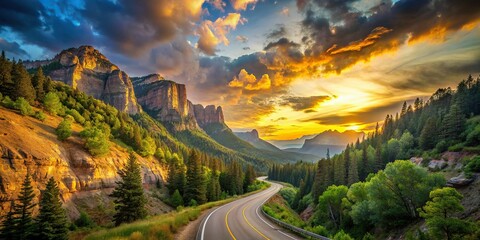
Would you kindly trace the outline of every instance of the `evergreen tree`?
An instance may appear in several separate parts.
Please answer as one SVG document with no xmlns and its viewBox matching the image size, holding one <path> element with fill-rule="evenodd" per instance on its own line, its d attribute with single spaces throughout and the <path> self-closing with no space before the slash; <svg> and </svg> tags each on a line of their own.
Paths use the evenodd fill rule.
<svg viewBox="0 0 480 240">
<path fill-rule="evenodd" d="M 254 183 L 256 176 L 255 172 L 252 165 L 248 165 L 246 170 L 245 173 L 244 181 L 243 186 L 244 192 L 247 192 L 248 186 L 252 185 Z"/>
<path fill-rule="evenodd" d="M 384 165 L 381 154 L 381 144 L 377 144 L 379 145 L 375 148 L 375 171 L 378 171 L 383 169 L 384 167 Z"/>
<path fill-rule="evenodd" d="M 0 238 L 3 239 L 15 239 L 16 235 L 15 234 L 16 229 L 14 212 L 15 210 L 15 205 L 13 199 L 10 204 L 10 209 L 9 211 L 3 220 L 1 224 Z"/>
<path fill-rule="evenodd" d="M 436 123 L 434 118 L 430 117 L 427 121 L 422 130 L 420 135 L 419 142 L 422 149 L 427 150 L 432 149 L 436 144 L 436 139 L 434 138 L 437 138 L 436 133 Z"/>
<path fill-rule="evenodd" d="M 42 101 L 45 95 L 45 91 L 44 87 L 46 79 L 43 73 L 42 67 L 39 67 L 36 72 L 32 79 L 32 83 L 34 88 L 36 91 L 36 98 Z"/>
<path fill-rule="evenodd" d="M 12 63 L 5 57 L 5 53 L 6 52 L 2 51 L 2 55 L 0 58 L 0 91 L 4 93 L 10 93 L 11 95 L 13 88 L 13 84 L 14 84 L 11 77 L 12 67 Z M 12 95 L 9 96 L 12 97 Z"/>
<path fill-rule="evenodd" d="M 359 181 L 358 168 L 357 162 L 355 157 L 351 157 L 351 159 L 349 167 L 348 182 L 347 182 L 349 186 Z"/>
<path fill-rule="evenodd" d="M 465 123 L 466 121 L 463 113 L 460 108 L 457 104 L 453 104 L 450 108 L 449 112 L 445 117 L 442 124 L 443 129 L 442 130 L 443 138 L 447 141 L 455 141 L 460 140 L 460 136 L 463 132 L 465 128 Z"/>
<path fill-rule="evenodd" d="M 360 181 L 364 181 L 366 178 L 369 172 L 368 154 L 367 149 L 368 145 L 367 143 L 363 141 L 362 150 L 362 156 L 361 163 L 359 169 L 359 179 Z"/>
<path fill-rule="evenodd" d="M 185 191 L 184 193 L 184 197 L 187 203 L 191 202 L 191 200 L 195 200 L 199 204 L 206 203 L 206 189 L 204 177 L 202 169 L 201 161 L 197 153 L 194 149 L 191 154 L 189 158 L 187 166 Z"/>
<path fill-rule="evenodd" d="M 30 104 L 34 101 L 36 93 L 31 81 L 31 78 L 27 71 L 24 67 L 22 63 L 17 63 L 13 65 L 12 74 L 12 79 L 13 79 L 15 83 L 14 94 L 14 98 L 16 99 L 20 97 L 21 97 L 25 98 Z"/>
<path fill-rule="evenodd" d="M 219 180 L 219 176 L 216 170 L 212 170 L 212 171 L 209 182 L 207 188 L 207 197 L 208 201 L 216 201 L 220 199 L 221 193 L 221 188 Z"/>
<path fill-rule="evenodd" d="M 54 180 L 52 176 L 46 185 L 46 189 L 42 192 L 42 196 L 41 200 L 39 204 L 40 208 L 40 212 L 37 218 L 37 226 L 38 224 L 37 234 L 36 238 L 41 239 L 49 240 L 64 239 L 68 239 L 68 233 L 66 211 L 62 208 L 62 204 L 59 198 L 59 191 L 57 183 Z"/>
<path fill-rule="evenodd" d="M 33 237 L 34 229 L 34 222 L 32 218 L 32 211 L 36 204 L 33 201 L 35 197 L 34 191 L 31 183 L 31 179 L 28 173 L 27 174 L 21 188 L 20 194 L 18 198 L 19 204 L 15 205 L 15 216 L 14 220 L 15 224 L 15 231 L 16 239 L 24 240 L 22 239 L 30 239 Z"/>
<path fill-rule="evenodd" d="M 53 91 L 53 81 L 49 75 L 48 77 L 46 77 L 44 84 L 44 93 L 48 93 L 52 91 Z"/>
<path fill-rule="evenodd" d="M 130 152 L 130 154 L 126 167 L 118 172 L 122 180 L 116 182 L 117 185 L 111 196 L 115 198 L 114 202 L 116 212 L 114 216 L 115 225 L 117 226 L 123 223 L 128 223 L 136 220 L 145 218 L 147 214 L 145 207 L 147 201 L 144 195 L 140 166 L 139 165 L 134 154 Z"/>
<path fill-rule="evenodd" d="M 179 191 L 177 190 L 179 189 L 176 189 L 173 194 L 171 198 L 171 203 L 173 207 L 183 206 L 182 205 L 184 204 L 183 199 Z"/>
<path fill-rule="evenodd" d="M 60 112 L 62 108 L 62 104 L 57 94 L 53 92 L 48 92 L 43 99 L 43 103 L 46 111 L 54 115 Z"/>
</svg>

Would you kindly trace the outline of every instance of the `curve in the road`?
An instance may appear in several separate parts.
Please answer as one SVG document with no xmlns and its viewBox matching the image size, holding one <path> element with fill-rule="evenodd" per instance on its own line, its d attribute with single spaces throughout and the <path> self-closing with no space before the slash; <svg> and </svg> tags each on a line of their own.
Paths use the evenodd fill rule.
<svg viewBox="0 0 480 240">
<path fill-rule="evenodd" d="M 263 191 L 241 199 L 232 202 L 222 206 L 214 210 L 205 217 L 202 221 L 196 237 L 197 240 L 223 239 L 244 240 L 251 240 L 255 239 L 264 240 L 294 240 L 300 238 L 289 233 L 269 220 L 261 216 L 260 211 L 260 207 L 271 197 L 280 190 L 282 186 L 276 183 L 268 182 L 272 185 L 267 189 Z"/>
</svg>

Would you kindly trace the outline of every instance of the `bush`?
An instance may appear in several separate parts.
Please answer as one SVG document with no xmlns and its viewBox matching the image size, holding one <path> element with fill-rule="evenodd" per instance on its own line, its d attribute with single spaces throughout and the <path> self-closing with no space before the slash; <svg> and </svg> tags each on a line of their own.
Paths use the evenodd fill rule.
<svg viewBox="0 0 480 240">
<path fill-rule="evenodd" d="M 335 240 L 355 240 L 351 237 L 346 233 L 342 230 L 338 232 L 337 232 L 332 239 Z"/>
<path fill-rule="evenodd" d="M 77 227 L 83 227 L 88 228 L 95 227 L 96 224 L 95 223 L 86 212 L 82 211 L 81 210 L 79 218 L 74 221 L 76 222 L 74 222 Z"/>
<path fill-rule="evenodd" d="M 289 205 L 291 206 L 295 197 L 297 193 L 297 190 L 294 188 L 289 187 L 285 187 L 280 190 L 279 193 L 282 197 L 282 198 L 286 200 Z"/>
<path fill-rule="evenodd" d="M 69 117 L 65 118 L 64 118 L 62 122 L 60 123 L 56 129 L 57 138 L 61 141 L 63 141 L 65 140 L 72 135 L 72 125 L 71 127 L 72 122 L 71 118 L 67 118 Z"/>
<path fill-rule="evenodd" d="M 306 227 L 305 230 L 315 233 L 322 236 L 328 236 L 329 234 L 328 230 L 323 226 L 321 225 L 316 225 L 318 226 L 310 227 Z"/>
<path fill-rule="evenodd" d="M 91 154 L 95 156 L 102 155 L 108 153 L 109 149 L 109 147 L 108 136 L 103 132 L 102 128 L 94 126 L 95 127 L 91 127 L 84 129 L 81 133 L 80 131 L 80 136 L 84 138 L 86 140 L 85 145 L 85 146 Z"/>
<path fill-rule="evenodd" d="M 11 97 L 7 96 L 1 101 L 3 102 L 1 102 L 3 106 L 7 108 L 14 109 L 14 102 L 9 98 Z"/>
<path fill-rule="evenodd" d="M 447 142 L 444 140 L 443 140 L 438 143 L 437 144 L 435 148 L 436 148 L 437 152 L 441 153 L 447 151 L 449 146 Z"/>
<path fill-rule="evenodd" d="M 52 92 L 48 92 L 50 93 L 47 93 L 43 100 L 43 103 L 46 111 L 54 115 L 58 114 L 62 111 L 63 107 L 57 94 Z"/>
<path fill-rule="evenodd" d="M 462 151 L 464 147 L 463 143 L 459 143 L 457 144 L 456 144 L 452 146 L 451 145 L 448 149 L 448 151 L 454 152 L 458 152 Z"/>
<path fill-rule="evenodd" d="M 77 110 L 73 109 L 69 109 L 66 111 L 66 115 L 67 114 L 73 117 L 76 122 L 83 125 L 85 123 L 85 119 Z"/>
<path fill-rule="evenodd" d="M 42 111 L 36 111 L 34 115 L 35 118 L 43 122 L 46 118 L 46 116 L 44 112 Z"/>
<path fill-rule="evenodd" d="M 33 110 L 29 103 L 23 97 L 19 97 L 15 102 L 14 104 L 14 108 L 20 111 L 21 114 L 25 116 L 29 115 L 33 115 Z"/>
<path fill-rule="evenodd" d="M 480 156 L 477 156 L 475 157 L 469 161 L 465 167 L 465 172 L 467 173 L 480 172 Z"/>
</svg>

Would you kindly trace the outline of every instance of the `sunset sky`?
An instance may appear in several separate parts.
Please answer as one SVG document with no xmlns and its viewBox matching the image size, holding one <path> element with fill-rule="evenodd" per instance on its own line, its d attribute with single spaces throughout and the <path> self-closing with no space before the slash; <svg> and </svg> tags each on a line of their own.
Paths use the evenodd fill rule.
<svg viewBox="0 0 480 240">
<path fill-rule="evenodd" d="M 418 97 L 428 98 L 437 88 L 454 86 L 469 75 L 478 76 L 480 72 L 480 0 L 408 0 L 392 1 L 370 0 L 302 0 L 293 1 L 279 0 L 209 0 L 205 1 L 181 0 L 76 0 L 70 1 L 28 0 L 7 0 L 0 2 L 0 49 L 4 49 L 9 57 L 20 59 L 39 59 L 52 58 L 61 50 L 82 45 L 93 45 L 132 77 L 157 72 L 170 79 L 187 85 L 189 99 L 195 103 L 222 105 L 228 126 L 237 131 L 256 128 L 264 139 L 290 139 L 330 129 L 345 130 L 369 130 L 387 114 L 395 114 L 405 100 L 411 101 Z"/>
</svg>

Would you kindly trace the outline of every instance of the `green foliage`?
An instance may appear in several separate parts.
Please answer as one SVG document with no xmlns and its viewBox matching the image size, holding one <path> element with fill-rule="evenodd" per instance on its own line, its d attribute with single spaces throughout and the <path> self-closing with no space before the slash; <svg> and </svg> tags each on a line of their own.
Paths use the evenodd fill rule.
<svg viewBox="0 0 480 240">
<path fill-rule="evenodd" d="M 37 222 L 37 232 L 36 237 L 39 239 L 51 240 L 62 239 L 66 240 L 68 237 L 67 219 L 65 210 L 62 208 L 62 204 L 59 198 L 59 190 L 57 185 L 52 176 L 49 180 L 46 186 L 46 189 L 42 192 L 42 196 L 41 200 L 39 204 L 40 208 L 40 212 L 36 220 Z"/>
<path fill-rule="evenodd" d="M 109 145 L 108 136 L 101 127 L 95 126 L 93 127 L 89 127 L 80 132 L 80 136 L 85 139 L 85 146 L 92 155 L 97 156 L 105 154 L 109 152 Z"/>
<path fill-rule="evenodd" d="M 477 156 L 473 158 L 465 165 L 464 170 L 467 176 L 472 175 L 473 175 L 474 172 L 480 172 L 480 156 Z"/>
<path fill-rule="evenodd" d="M 172 206 L 175 207 L 182 206 L 184 204 L 182 196 L 181 196 L 179 191 L 178 190 L 177 188 L 172 196 L 170 201 Z"/>
<path fill-rule="evenodd" d="M 46 116 L 44 112 L 40 110 L 41 111 L 35 111 L 34 117 L 39 120 L 43 122 L 46 118 Z"/>
<path fill-rule="evenodd" d="M 279 192 L 283 199 L 285 199 L 287 203 L 291 206 L 297 193 L 297 190 L 295 188 L 289 187 L 283 187 Z"/>
<path fill-rule="evenodd" d="M 122 223 L 129 223 L 139 219 L 145 218 L 147 214 L 145 207 L 147 201 L 145 197 L 142 182 L 141 170 L 134 154 L 130 153 L 127 164 L 124 169 L 120 170 L 118 173 L 122 179 L 116 182 L 117 186 L 112 193 L 111 196 L 115 198 L 114 202 L 116 212 L 114 216 L 114 220 L 116 227 Z"/>
<path fill-rule="evenodd" d="M 14 104 L 14 108 L 20 111 L 21 114 L 25 116 L 33 115 L 34 114 L 33 109 L 30 105 L 28 101 L 27 101 L 22 97 L 18 97 Z"/>
<path fill-rule="evenodd" d="M 322 236 L 328 236 L 329 234 L 328 230 L 324 227 L 320 225 L 316 225 L 318 226 L 311 227 L 309 226 L 305 227 L 305 230 L 315 233 Z"/>
<path fill-rule="evenodd" d="M 45 110 L 51 114 L 55 115 L 61 113 L 61 111 L 63 107 L 61 103 L 57 94 L 53 92 L 48 92 L 43 99 L 43 102 Z"/>
<path fill-rule="evenodd" d="M 221 188 L 219 180 L 219 175 L 217 172 L 217 170 L 212 170 L 209 181 L 207 185 L 207 189 L 206 193 L 208 201 L 215 201 L 220 200 L 221 194 L 222 189 Z"/>
<path fill-rule="evenodd" d="M 140 153 L 141 156 L 145 157 L 154 155 L 155 151 L 156 151 L 156 147 L 154 139 L 150 137 L 144 138 L 146 139 L 141 140 Z"/>
<path fill-rule="evenodd" d="M 85 122 L 85 118 L 75 109 L 69 109 L 66 111 L 66 115 L 67 114 L 73 117 L 76 122 L 83 125 Z"/>
<path fill-rule="evenodd" d="M 77 227 L 84 228 L 91 228 L 96 226 L 95 222 L 94 222 L 88 214 L 84 211 L 80 211 L 80 215 L 79 218 L 76 219 L 75 222 L 74 222 Z"/>
<path fill-rule="evenodd" d="M 18 99 L 18 98 L 22 97 L 30 103 L 33 103 L 36 97 L 36 93 L 31 81 L 31 78 L 29 74 L 25 68 L 21 62 L 14 64 L 12 70 L 12 78 L 14 81 L 14 90 L 13 95 L 14 99 Z"/>
<path fill-rule="evenodd" d="M 350 235 L 346 233 L 342 230 L 338 232 L 333 236 L 333 238 L 331 239 L 336 240 L 354 240 L 354 238 L 350 237 Z"/>
<path fill-rule="evenodd" d="M 391 226 L 402 225 L 409 222 L 412 219 L 418 217 L 417 209 L 422 206 L 428 199 L 428 195 L 430 191 L 445 184 L 445 180 L 442 175 L 434 174 L 428 174 L 426 170 L 415 165 L 409 161 L 401 161 L 399 160 L 388 164 L 384 171 L 379 172 L 367 183 L 366 188 L 369 198 L 374 209 L 372 217 L 373 222 L 381 224 L 385 226 Z"/>
<path fill-rule="evenodd" d="M 44 87 L 46 79 L 45 75 L 43 73 L 42 67 L 39 67 L 35 73 L 31 80 L 32 82 L 32 84 L 36 92 L 36 98 L 39 99 L 43 99 L 45 94 L 45 90 Z"/>
<path fill-rule="evenodd" d="M 7 96 L 1 101 L 3 102 L 1 102 L 3 106 L 11 109 L 14 109 L 14 102 L 9 98 L 11 97 Z"/>
<path fill-rule="evenodd" d="M 305 227 L 305 222 L 302 221 L 298 215 L 298 214 L 288 207 L 285 201 L 285 200 L 280 197 L 274 197 L 266 203 L 262 207 L 265 213 L 279 220 L 287 223 L 301 228 Z"/>
<path fill-rule="evenodd" d="M 31 179 L 28 172 L 21 187 L 20 194 L 18 197 L 18 201 L 19 203 L 15 205 L 14 220 L 15 226 L 14 231 L 16 239 L 28 239 L 32 238 L 35 230 L 34 227 L 35 227 L 32 215 L 33 208 L 37 205 L 34 203 L 35 195 L 33 188 L 31 184 Z"/>
<path fill-rule="evenodd" d="M 16 230 L 16 226 L 14 213 L 15 215 L 14 209 L 15 205 L 13 199 L 10 204 L 10 209 L 6 215 L 3 219 L 1 223 L 0 230 L 0 238 L 5 239 L 14 239 L 16 234 L 15 232 Z"/>
<path fill-rule="evenodd" d="M 427 202 L 423 208 L 419 210 L 421 217 L 425 218 L 431 236 L 437 239 L 451 239 L 461 237 L 471 232 L 473 227 L 471 223 L 460 219 L 454 216 L 455 213 L 464 211 L 464 209 L 460 202 L 463 196 L 453 188 L 447 187 L 434 190 L 430 192 L 430 201 Z"/>
<path fill-rule="evenodd" d="M 187 166 L 186 177 L 186 182 L 184 196 L 185 200 L 190 204 L 191 200 L 195 200 L 198 203 L 202 204 L 206 202 L 206 189 L 205 180 L 200 159 L 196 151 L 192 151 L 188 160 Z"/>
<path fill-rule="evenodd" d="M 342 204 L 343 199 L 347 197 L 348 187 L 342 185 L 340 186 L 332 185 L 327 188 L 322 194 L 319 198 L 318 203 L 313 221 L 316 224 L 321 224 L 323 222 L 328 223 L 328 226 L 326 225 L 328 228 L 339 229 L 344 224 L 347 217 L 344 211 L 345 209 L 345 204 Z"/>
<path fill-rule="evenodd" d="M 72 135 L 72 122 L 71 118 L 64 118 L 57 127 L 55 132 L 56 132 L 57 137 L 60 141 L 64 141 L 65 140 Z"/>
</svg>

